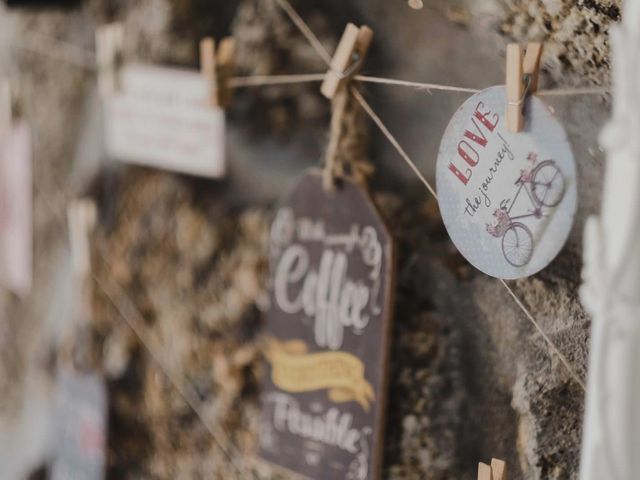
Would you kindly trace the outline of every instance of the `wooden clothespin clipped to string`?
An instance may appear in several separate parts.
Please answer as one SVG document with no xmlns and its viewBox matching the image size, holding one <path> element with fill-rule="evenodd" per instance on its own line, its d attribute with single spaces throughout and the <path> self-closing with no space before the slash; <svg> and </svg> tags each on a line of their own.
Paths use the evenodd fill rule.
<svg viewBox="0 0 640 480">
<path fill-rule="evenodd" d="M 493 458 L 490 465 L 485 464 L 481 462 L 478 465 L 478 480 L 507 480 L 506 468 L 506 464 L 504 461 Z"/>
<path fill-rule="evenodd" d="M 321 88 L 321 93 L 330 100 L 332 109 L 330 135 L 325 158 L 325 164 L 323 172 L 323 186 L 326 191 L 332 191 L 335 184 L 335 179 L 344 173 L 344 165 L 339 160 L 339 151 L 341 136 L 343 135 L 342 128 L 348 97 L 347 83 L 361 68 L 373 38 L 373 31 L 366 26 L 358 27 L 350 22 L 346 27 L 325 75 Z"/>
<path fill-rule="evenodd" d="M 76 276 L 83 279 L 91 273 L 91 261 L 89 236 L 95 227 L 97 219 L 97 209 L 93 200 L 87 199 L 82 199 L 71 202 L 67 209 L 73 270 Z"/>
<path fill-rule="evenodd" d="M 97 63 L 99 91 L 102 97 L 111 95 L 117 91 L 119 86 L 119 71 L 123 60 L 124 38 L 124 25 L 121 23 L 112 23 L 101 26 L 96 29 L 95 39 L 96 47 L 96 59 Z"/>
<path fill-rule="evenodd" d="M 227 107 L 230 103 L 232 99 L 233 89 L 229 85 L 229 80 L 233 74 L 234 68 L 235 40 L 231 37 L 222 38 L 216 50 L 215 42 L 212 38 L 208 37 L 201 40 L 200 45 L 200 62 L 202 74 L 209 80 L 210 86 L 210 107 Z"/>
<path fill-rule="evenodd" d="M 528 43 L 525 54 L 519 44 L 509 44 L 507 48 L 506 63 L 506 89 L 507 97 L 506 120 L 508 130 L 515 133 L 520 132 L 524 126 L 524 120 L 523 109 L 526 98 L 537 91 L 540 62 L 543 47 L 542 43 Z"/>
<path fill-rule="evenodd" d="M 373 30 L 366 26 L 358 27 L 352 23 L 348 23 L 336 50 L 321 87 L 322 94 L 328 99 L 332 99 L 341 84 L 354 76 L 359 71 L 363 64 L 368 50 L 373 38 Z"/>
</svg>

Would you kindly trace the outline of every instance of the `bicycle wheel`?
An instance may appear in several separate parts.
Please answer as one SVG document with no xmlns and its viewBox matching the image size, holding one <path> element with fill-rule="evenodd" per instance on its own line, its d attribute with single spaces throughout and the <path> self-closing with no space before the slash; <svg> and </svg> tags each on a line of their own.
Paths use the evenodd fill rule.
<svg viewBox="0 0 640 480">
<path fill-rule="evenodd" d="M 502 251 L 504 256 L 508 263 L 515 267 L 520 267 L 526 265 L 531 259 L 533 252 L 533 237 L 528 227 L 521 223 L 512 223 L 505 233 L 502 238 Z"/>
<path fill-rule="evenodd" d="M 563 198 L 565 187 L 565 181 L 562 173 L 553 160 L 545 160 L 538 165 L 532 172 L 531 188 L 532 194 L 536 202 L 540 205 L 550 207 L 554 207 L 558 205 Z"/>
</svg>

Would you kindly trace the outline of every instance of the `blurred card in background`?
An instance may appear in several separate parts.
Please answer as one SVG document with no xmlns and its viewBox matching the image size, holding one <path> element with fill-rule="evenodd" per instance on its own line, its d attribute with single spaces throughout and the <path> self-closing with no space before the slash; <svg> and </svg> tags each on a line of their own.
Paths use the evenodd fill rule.
<svg viewBox="0 0 640 480">
<path fill-rule="evenodd" d="M 117 160 L 204 177 L 217 178 L 225 175 L 225 118 L 223 109 L 209 106 L 210 87 L 207 79 L 198 72 L 154 66 L 131 65 L 123 67 L 120 77 L 119 91 L 105 98 L 105 145 L 107 154 Z"/>
<path fill-rule="evenodd" d="M 32 284 L 32 250 L 33 246 L 32 209 L 32 153 L 30 128 L 24 121 L 18 121 L 11 125 L 0 139 L 0 285 L 23 297 L 30 293 Z"/>
</svg>

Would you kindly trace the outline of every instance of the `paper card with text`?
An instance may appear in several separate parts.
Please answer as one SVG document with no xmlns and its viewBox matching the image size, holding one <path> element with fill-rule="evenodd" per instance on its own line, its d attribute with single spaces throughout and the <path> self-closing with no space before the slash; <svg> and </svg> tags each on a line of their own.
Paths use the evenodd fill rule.
<svg viewBox="0 0 640 480">
<path fill-rule="evenodd" d="M 97 373 L 81 372 L 65 368 L 60 371 L 57 377 L 54 408 L 55 412 L 54 426 L 55 430 L 55 449 L 50 478 L 54 480 L 100 480 L 105 478 L 106 459 L 107 415 L 107 389 L 104 379 Z"/>
<path fill-rule="evenodd" d="M 270 259 L 271 263 L 270 306 L 266 316 L 268 370 L 263 386 L 261 422 L 259 426 L 261 458 L 312 479 L 343 479 L 362 480 L 379 478 L 383 436 L 387 359 L 392 308 L 393 244 L 391 237 L 372 201 L 362 187 L 350 181 L 343 182 L 332 192 L 324 191 L 321 173 L 313 169 L 304 176 L 277 211 L 270 231 Z"/>
<path fill-rule="evenodd" d="M 22 297 L 30 293 L 32 286 L 32 258 L 33 254 L 32 197 L 32 148 L 30 127 L 23 121 L 15 121 L 0 140 L 0 285 Z"/>
<path fill-rule="evenodd" d="M 117 160 L 204 177 L 215 178 L 223 177 L 225 173 L 225 116 L 223 108 L 211 107 L 209 103 L 210 82 L 198 72 L 172 68 L 141 65 L 128 65 L 121 70 L 119 91 L 105 98 L 105 148 L 108 155 Z"/>
<path fill-rule="evenodd" d="M 560 251 L 567 239 L 573 224 L 577 203 L 577 177 L 574 157 L 565 130 L 543 101 L 533 96 L 525 102 L 524 113 L 525 123 L 523 131 L 515 133 L 509 132 L 506 126 L 504 114 L 507 102 L 504 87 L 498 86 L 481 91 L 469 98 L 457 111 L 447 127 L 439 150 L 436 174 L 438 201 L 443 220 L 451 239 L 463 256 L 473 265 L 486 274 L 503 279 L 515 279 L 532 275 L 548 265 Z"/>
</svg>

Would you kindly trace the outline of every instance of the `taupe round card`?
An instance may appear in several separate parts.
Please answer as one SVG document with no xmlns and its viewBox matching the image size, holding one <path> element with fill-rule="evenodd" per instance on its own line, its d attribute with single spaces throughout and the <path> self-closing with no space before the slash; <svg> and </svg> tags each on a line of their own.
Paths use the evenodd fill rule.
<svg viewBox="0 0 640 480">
<path fill-rule="evenodd" d="M 576 209 L 577 193 L 575 161 L 566 133 L 561 125 L 543 101 L 533 96 L 526 101 L 524 110 L 525 124 L 522 132 L 514 133 L 508 131 L 504 114 L 507 105 L 504 86 L 495 86 L 482 91 L 469 98 L 457 111 L 447 127 L 438 153 L 436 179 L 440 210 L 449 235 L 460 252 L 474 266 L 486 274 L 503 279 L 516 279 L 534 274 L 549 264 L 562 248 L 571 229 Z"/>
</svg>

